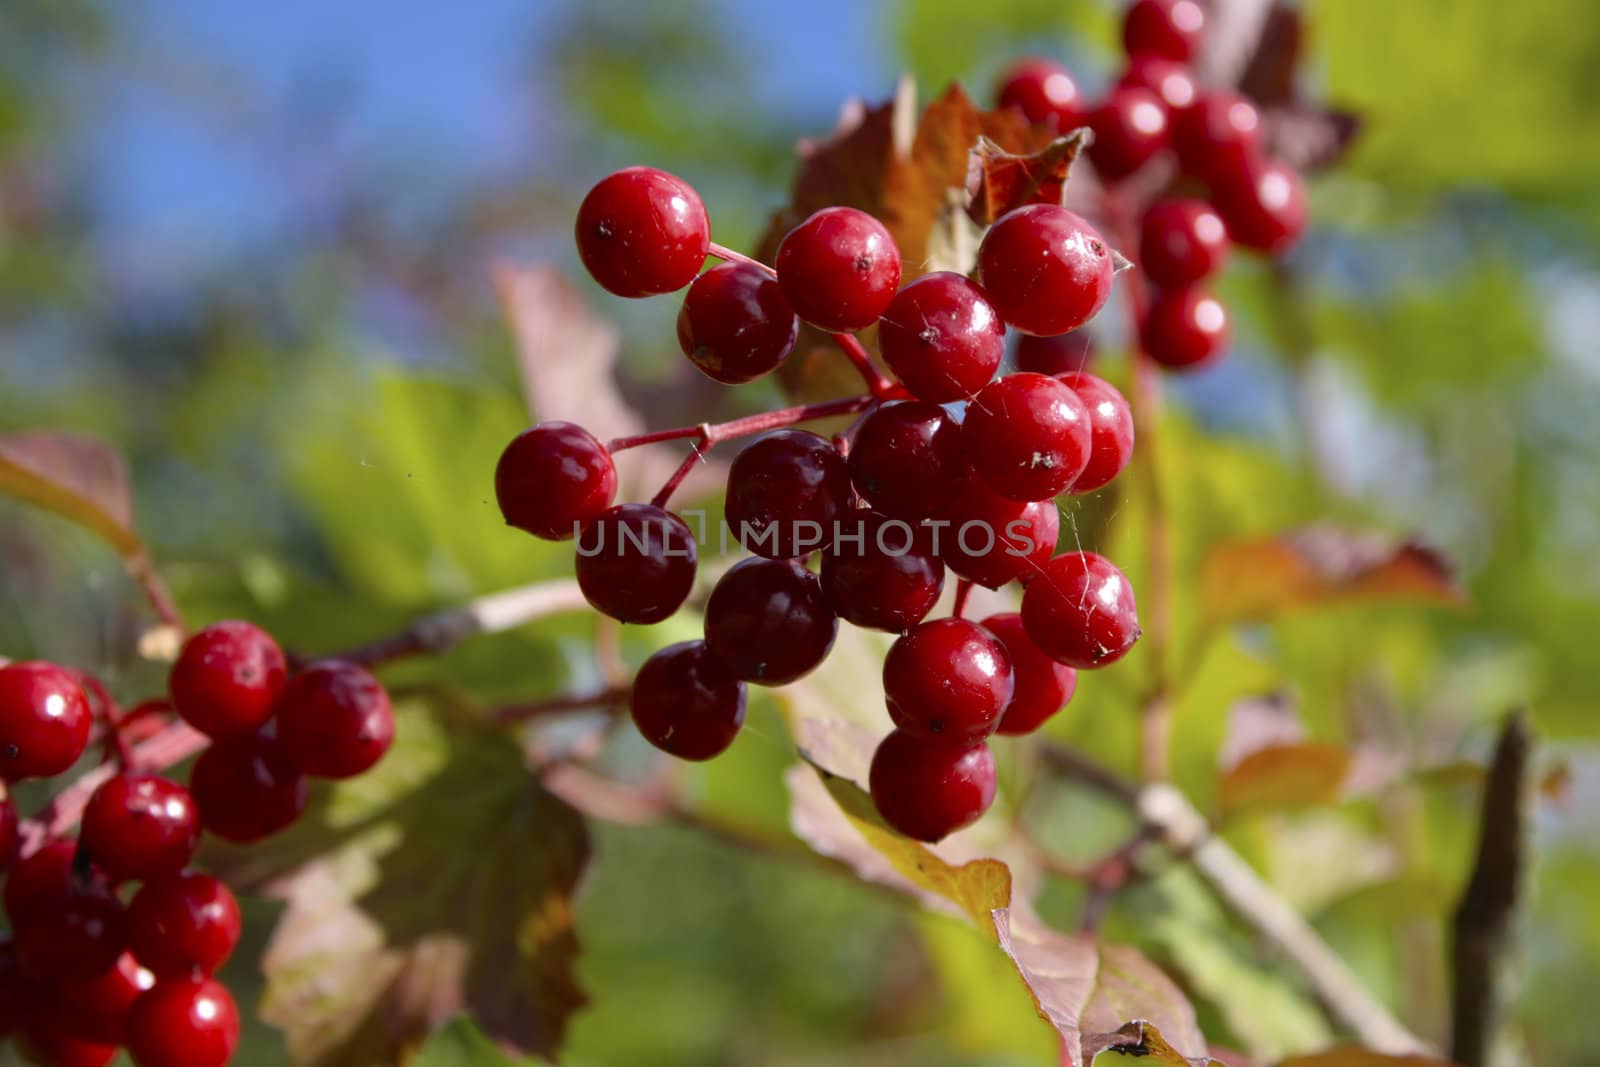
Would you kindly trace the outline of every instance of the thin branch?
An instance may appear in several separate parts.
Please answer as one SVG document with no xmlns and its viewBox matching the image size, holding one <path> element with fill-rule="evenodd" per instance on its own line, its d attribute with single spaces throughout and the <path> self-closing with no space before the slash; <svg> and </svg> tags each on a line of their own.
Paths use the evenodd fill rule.
<svg viewBox="0 0 1600 1067">
<path fill-rule="evenodd" d="M 505 724 L 519 723 L 546 716 L 584 710 L 618 708 L 627 702 L 632 686 L 615 686 L 587 694 L 572 694 L 529 703 L 504 706 L 496 709 L 490 716 L 496 723 Z"/>
<path fill-rule="evenodd" d="M 1463 1067 L 1485 1067 L 1501 1015 L 1501 984 L 1525 867 L 1529 769 L 1534 738 L 1527 714 L 1519 711 L 1508 716 L 1499 735 L 1484 795 L 1479 845 L 1473 872 L 1454 916 L 1451 1059 Z"/>
<path fill-rule="evenodd" d="M 706 424 L 655 431 L 611 440 L 606 447 L 611 453 L 666 441 L 694 438 L 707 448 L 718 443 L 744 436 L 830 417 L 857 413 L 879 402 L 874 395 L 862 395 L 765 412 L 718 424 Z"/>
<path fill-rule="evenodd" d="M 477 598 L 465 605 L 419 618 L 398 632 L 335 654 L 331 657 L 370 666 L 414 655 L 438 654 L 475 635 L 502 632 L 547 616 L 586 609 L 587 603 L 577 583 L 571 580 L 556 580 L 533 584 Z"/>
<path fill-rule="evenodd" d="M 125 566 L 144 594 L 157 618 L 164 624 L 176 630 L 181 637 L 188 632 L 181 614 L 164 580 L 145 551 L 141 549 L 123 557 Z"/>
</svg>

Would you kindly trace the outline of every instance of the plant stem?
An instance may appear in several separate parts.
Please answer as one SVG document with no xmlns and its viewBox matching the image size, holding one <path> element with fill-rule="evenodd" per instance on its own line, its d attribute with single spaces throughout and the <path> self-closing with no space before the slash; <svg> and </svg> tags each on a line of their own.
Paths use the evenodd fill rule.
<svg viewBox="0 0 1600 1067">
<path fill-rule="evenodd" d="M 702 438 L 695 442 L 690 453 L 652 498 L 650 503 L 656 507 L 665 507 L 673 494 L 694 469 L 701 463 L 710 447 Z"/>
<path fill-rule="evenodd" d="M 181 614 L 164 580 L 145 551 L 141 549 L 123 558 L 128 571 L 143 592 L 157 618 L 164 624 L 176 630 L 181 637 L 188 632 Z"/>
<path fill-rule="evenodd" d="M 627 702 L 632 686 L 625 685 L 611 687 L 589 694 L 570 694 L 525 704 L 503 706 L 495 710 L 491 717 L 496 723 L 509 724 L 520 723 L 543 716 L 583 710 L 615 708 Z"/>
<path fill-rule="evenodd" d="M 876 397 L 886 397 L 894 393 L 894 384 L 878 371 L 862 344 L 854 335 L 847 333 L 830 333 L 831 338 L 857 369 L 870 392 Z M 750 266 L 776 278 L 778 274 L 774 268 L 744 254 L 712 242 L 709 248 L 710 255 L 725 261 Z"/>
<path fill-rule="evenodd" d="M 858 413 L 878 401 L 872 394 L 852 397 L 774 410 L 718 424 L 707 424 L 656 431 L 611 440 L 606 447 L 613 453 L 645 445 L 696 437 L 704 450 L 722 442 L 753 434 L 835 416 Z"/>
<path fill-rule="evenodd" d="M 974 584 L 966 578 L 960 578 L 957 583 L 954 602 L 952 609 L 952 617 L 958 619 L 963 618 L 966 607 Z"/>
<path fill-rule="evenodd" d="M 1142 349 L 1139 329 L 1148 303 L 1144 277 L 1137 267 L 1125 272 L 1124 292 L 1129 340 L 1131 386 L 1130 407 L 1135 421 L 1135 462 L 1139 462 L 1145 494 L 1147 554 L 1146 574 L 1141 594 L 1144 638 L 1152 667 L 1152 683 L 1142 706 L 1141 753 L 1142 777 L 1152 782 L 1170 778 L 1170 740 L 1172 705 L 1170 693 L 1170 649 L 1175 582 L 1171 534 L 1161 470 L 1160 449 L 1160 426 L 1162 407 L 1160 368 Z M 1105 194 L 1106 213 L 1115 239 L 1123 248 L 1132 248 L 1136 240 L 1131 213 L 1120 191 L 1113 189 Z"/>
</svg>

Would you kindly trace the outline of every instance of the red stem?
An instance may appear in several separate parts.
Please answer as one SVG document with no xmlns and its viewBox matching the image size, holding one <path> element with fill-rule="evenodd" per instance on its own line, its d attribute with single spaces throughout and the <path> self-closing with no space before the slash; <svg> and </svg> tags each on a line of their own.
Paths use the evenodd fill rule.
<svg viewBox="0 0 1600 1067">
<path fill-rule="evenodd" d="M 973 583 L 967 579 L 961 578 L 957 583 L 954 603 L 951 616 L 958 619 L 963 618 L 967 606 L 968 600 L 973 588 Z"/>
<path fill-rule="evenodd" d="M 695 442 L 690 453 L 651 500 L 651 504 L 657 507 L 664 508 L 676 490 L 688 476 L 703 460 L 710 446 L 704 439 Z"/>
<path fill-rule="evenodd" d="M 862 344 L 854 335 L 847 333 L 831 333 L 830 335 L 836 344 L 857 369 L 870 392 L 876 397 L 886 397 L 892 394 L 895 388 L 892 382 L 879 372 Z M 778 274 L 774 268 L 742 253 L 713 242 L 709 247 L 709 254 L 725 261 L 750 266 L 776 278 Z"/>
<path fill-rule="evenodd" d="M 590 694 L 572 694 L 526 704 L 505 706 L 493 712 L 492 717 L 496 723 L 507 724 L 518 723 L 547 715 L 583 710 L 615 707 L 627 702 L 632 686 L 615 686 Z"/>
<path fill-rule="evenodd" d="M 681 427 L 614 439 L 608 443 L 608 450 L 613 453 L 645 445 L 697 437 L 707 451 L 713 445 L 740 437 L 810 421 L 841 415 L 858 413 L 878 401 L 873 395 L 858 396 L 770 411 L 718 424 L 703 424 L 692 427 Z"/>
</svg>

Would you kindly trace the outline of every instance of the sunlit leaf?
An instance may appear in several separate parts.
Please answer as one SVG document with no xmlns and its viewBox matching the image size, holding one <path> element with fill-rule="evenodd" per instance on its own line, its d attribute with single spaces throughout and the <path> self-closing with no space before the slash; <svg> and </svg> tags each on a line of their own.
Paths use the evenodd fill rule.
<svg viewBox="0 0 1600 1067">
<path fill-rule="evenodd" d="M 979 225 L 987 226 L 1010 210 L 1034 203 L 1063 204 L 1070 168 L 1087 143 L 1087 131 L 1080 129 L 1058 139 L 1036 152 L 1022 154 L 1010 152 L 983 136 L 970 151 L 965 188 L 968 215 Z"/>
</svg>

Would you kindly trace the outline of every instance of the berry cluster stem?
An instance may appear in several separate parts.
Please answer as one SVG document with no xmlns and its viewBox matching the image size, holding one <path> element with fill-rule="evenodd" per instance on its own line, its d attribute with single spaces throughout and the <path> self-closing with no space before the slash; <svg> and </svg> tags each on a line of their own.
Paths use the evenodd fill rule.
<svg viewBox="0 0 1600 1067">
<path fill-rule="evenodd" d="M 705 451 L 719 443 L 758 433 L 831 417 L 857 413 L 876 403 L 878 398 L 871 395 L 857 396 L 769 411 L 723 423 L 674 428 L 614 439 L 607 444 L 607 450 L 613 453 L 641 446 L 669 441 L 696 438 Z"/>
<path fill-rule="evenodd" d="M 1160 421 L 1163 402 L 1159 367 L 1142 348 L 1139 328 L 1149 301 L 1142 272 L 1136 268 L 1126 272 L 1124 290 L 1129 335 L 1131 380 L 1130 406 L 1135 422 L 1137 444 L 1133 460 L 1141 466 L 1146 508 L 1147 576 L 1141 588 L 1146 643 L 1152 667 L 1152 683 L 1142 710 L 1141 751 L 1142 777 L 1153 782 L 1169 778 L 1171 711 L 1169 662 L 1175 577 L 1171 535 L 1160 461 Z M 1105 212 L 1116 243 L 1125 248 L 1135 247 L 1138 237 L 1130 209 L 1121 192 L 1113 188 L 1105 194 Z"/>
<path fill-rule="evenodd" d="M 854 335 L 846 333 L 832 333 L 830 337 L 856 368 L 873 397 L 884 398 L 894 394 L 895 384 L 878 371 L 862 343 Z M 710 254 L 716 258 L 753 267 L 775 278 L 777 274 L 774 268 L 742 253 L 713 242 L 709 247 Z"/>
</svg>

